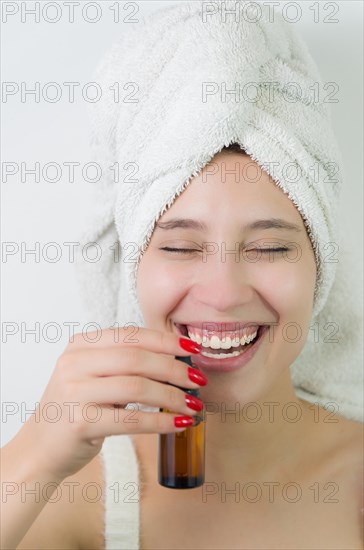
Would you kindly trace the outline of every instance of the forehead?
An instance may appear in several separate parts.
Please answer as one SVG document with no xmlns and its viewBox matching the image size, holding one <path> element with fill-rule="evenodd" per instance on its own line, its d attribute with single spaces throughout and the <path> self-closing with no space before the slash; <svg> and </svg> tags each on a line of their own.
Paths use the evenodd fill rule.
<svg viewBox="0 0 364 550">
<path fill-rule="evenodd" d="M 270 186 L 273 192 L 278 187 L 267 171 L 263 170 L 258 163 L 244 153 L 231 152 L 220 152 L 211 159 L 196 176 L 192 177 L 187 188 L 192 187 L 197 192 L 207 191 L 211 193 L 218 185 L 226 187 L 220 190 L 238 193 L 240 188 L 245 192 L 252 192 L 257 193 L 262 192 L 266 192 Z"/>
</svg>

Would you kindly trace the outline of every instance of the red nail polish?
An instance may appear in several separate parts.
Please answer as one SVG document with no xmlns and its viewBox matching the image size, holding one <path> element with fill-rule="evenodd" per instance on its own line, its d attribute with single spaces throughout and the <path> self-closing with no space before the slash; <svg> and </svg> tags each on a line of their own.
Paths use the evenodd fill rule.
<svg viewBox="0 0 364 550">
<path fill-rule="evenodd" d="M 208 380 L 206 376 L 205 376 L 195 368 L 188 367 L 188 376 L 190 380 L 200 385 L 200 386 L 204 386 L 207 384 Z"/>
<path fill-rule="evenodd" d="M 201 346 L 195 342 L 189 339 L 181 337 L 179 340 L 179 343 L 182 349 L 192 353 L 200 353 L 202 346 Z"/>
<path fill-rule="evenodd" d="M 203 408 L 203 402 L 197 398 L 192 395 L 188 394 L 185 394 L 185 401 L 188 407 L 196 411 L 201 411 Z"/>
<path fill-rule="evenodd" d="M 174 418 L 174 425 L 177 427 L 183 427 L 192 426 L 192 425 L 194 422 L 193 418 L 191 418 L 187 416 L 180 416 Z"/>
</svg>

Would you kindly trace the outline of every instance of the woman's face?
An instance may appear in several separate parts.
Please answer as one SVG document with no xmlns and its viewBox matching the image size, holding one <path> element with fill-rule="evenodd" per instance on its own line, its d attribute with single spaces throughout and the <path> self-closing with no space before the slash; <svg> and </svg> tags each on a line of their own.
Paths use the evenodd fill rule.
<svg viewBox="0 0 364 550">
<path fill-rule="evenodd" d="M 316 267 L 313 250 L 301 216 L 289 198 L 248 155 L 222 152 L 217 155 L 187 187 L 160 219 L 158 223 L 164 223 L 176 218 L 190 219 L 205 225 L 203 230 L 193 227 L 155 228 L 149 245 L 141 259 L 137 279 L 137 292 L 146 327 L 180 334 L 174 323 L 241 322 L 260 321 L 271 326 L 257 352 L 246 365 L 233 371 L 221 374 L 199 367 L 209 377 L 209 383 L 203 390 L 221 398 L 222 394 L 239 397 L 239 401 L 259 398 L 275 385 L 281 388 L 291 380 L 289 368 L 302 349 L 307 337 L 311 317 L 316 276 Z M 278 218 L 297 226 L 298 230 L 260 227 L 248 228 L 254 221 Z M 163 250 L 164 247 L 190 250 L 184 253 Z M 272 251 L 268 249 L 284 247 L 290 249 L 285 253 Z"/>
</svg>

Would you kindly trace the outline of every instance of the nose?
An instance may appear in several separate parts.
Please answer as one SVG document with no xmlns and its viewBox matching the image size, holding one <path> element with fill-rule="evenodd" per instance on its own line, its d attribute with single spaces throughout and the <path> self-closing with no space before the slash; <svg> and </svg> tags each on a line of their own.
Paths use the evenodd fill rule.
<svg viewBox="0 0 364 550">
<path fill-rule="evenodd" d="M 198 271 L 198 275 L 194 279 L 194 283 L 191 289 L 192 296 L 198 304 L 202 304 L 216 311 L 226 312 L 234 309 L 252 301 L 256 295 L 254 284 L 250 279 L 247 266 L 242 258 L 237 258 L 233 255 L 229 255 L 223 256 L 219 255 L 215 259 L 209 258 Z"/>
</svg>

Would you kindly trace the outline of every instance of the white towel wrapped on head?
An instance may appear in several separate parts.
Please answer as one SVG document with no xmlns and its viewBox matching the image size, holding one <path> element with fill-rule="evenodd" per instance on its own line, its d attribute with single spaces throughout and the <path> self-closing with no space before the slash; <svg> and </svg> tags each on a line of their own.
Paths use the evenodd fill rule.
<svg viewBox="0 0 364 550">
<path fill-rule="evenodd" d="M 222 17 L 222 6 L 231 11 L 239 5 L 248 11 L 250 2 L 232 1 L 212 3 L 218 7 L 214 14 L 204 17 L 205 2 L 191 1 L 161 9 L 128 30 L 103 59 L 95 75 L 103 90 L 102 100 L 92 105 L 91 113 L 95 158 L 103 167 L 103 179 L 98 185 L 95 213 L 82 236 L 82 243 L 97 242 L 102 248 L 101 260 L 91 264 L 78 255 L 77 263 L 80 288 L 92 320 L 107 328 L 118 322 L 120 327 L 130 322 L 144 327 L 144 321 L 136 293 L 136 274 L 141 255 L 147 246 L 157 220 L 189 183 L 223 147 L 235 142 L 260 166 L 289 197 L 300 212 L 311 240 L 316 259 L 317 275 L 312 326 L 304 348 L 291 367 L 292 378 L 298 397 L 323 406 L 332 401 L 336 413 L 363 422 L 362 360 L 361 349 L 362 326 L 359 288 L 350 284 L 350 272 L 354 266 L 338 227 L 338 205 L 343 181 L 343 163 L 331 125 L 329 105 L 313 94 L 316 85 L 323 91 L 323 84 L 316 65 L 304 43 L 293 27 L 278 14 L 270 21 L 268 6 L 261 4 L 261 17 L 253 24 L 250 18 Z M 118 103 L 109 91 L 117 81 L 125 93 Z M 330 242 L 339 244 L 337 261 L 329 261 Z M 115 172 L 109 168 L 115 163 L 119 165 L 119 181 L 115 181 Z M 122 258 L 116 255 L 117 242 L 121 244 Z"/>
</svg>

